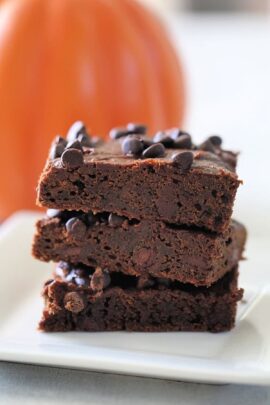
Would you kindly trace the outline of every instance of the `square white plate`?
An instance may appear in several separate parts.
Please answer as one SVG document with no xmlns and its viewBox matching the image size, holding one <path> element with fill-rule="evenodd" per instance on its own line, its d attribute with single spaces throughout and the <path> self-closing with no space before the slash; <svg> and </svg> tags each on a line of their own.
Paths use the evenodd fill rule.
<svg viewBox="0 0 270 405">
<path fill-rule="evenodd" d="M 219 334 L 201 333 L 131 333 L 123 332 L 101 333 L 61 333 L 47 334 L 38 332 L 36 328 L 42 309 L 40 294 L 42 284 L 50 274 L 52 266 L 41 263 L 31 258 L 31 243 L 34 231 L 34 225 L 37 215 L 29 213 L 17 213 L 0 227 L 0 266 L 1 272 L 0 295 L 0 360 L 11 361 L 76 368 L 179 380 L 222 383 L 270 384 L 270 329 L 269 322 L 270 300 L 270 276 L 266 252 L 269 244 L 264 239 L 250 241 L 247 252 L 249 260 L 241 264 L 241 285 L 246 289 L 245 300 L 239 306 L 236 328 L 231 332 Z"/>
</svg>

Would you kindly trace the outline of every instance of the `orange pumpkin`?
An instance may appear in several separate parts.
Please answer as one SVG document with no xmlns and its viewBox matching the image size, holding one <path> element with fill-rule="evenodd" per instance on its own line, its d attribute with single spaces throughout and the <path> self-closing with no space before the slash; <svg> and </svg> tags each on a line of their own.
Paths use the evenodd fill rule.
<svg viewBox="0 0 270 405">
<path fill-rule="evenodd" d="M 14 210 L 21 208 L 33 208 L 35 203 L 35 189 L 38 176 L 43 166 L 52 137 L 58 133 L 63 134 L 72 122 L 79 119 L 85 121 L 91 133 L 106 134 L 110 128 L 131 121 L 147 123 L 151 131 L 181 124 L 184 106 L 183 75 L 175 53 L 161 24 L 151 12 L 133 0 L 5 0 L 0 5 L 0 148 L 1 152 L 0 167 L 0 217 L 4 217 Z"/>
</svg>

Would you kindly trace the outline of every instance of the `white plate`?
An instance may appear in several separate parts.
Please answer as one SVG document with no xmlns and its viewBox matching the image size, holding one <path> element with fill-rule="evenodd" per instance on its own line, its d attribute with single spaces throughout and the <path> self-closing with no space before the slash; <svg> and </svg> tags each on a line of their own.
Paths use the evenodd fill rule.
<svg viewBox="0 0 270 405">
<path fill-rule="evenodd" d="M 180 380 L 219 383 L 237 383 L 270 384 L 270 331 L 269 322 L 270 300 L 270 276 L 266 252 L 269 247 L 266 240 L 254 240 L 249 243 L 248 250 L 249 260 L 241 264 L 241 284 L 246 290 L 245 301 L 239 305 L 236 329 L 231 332 L 219 334 L 201 333 L 128 333 L 124 332 L 104 333 L 61 333 L 47 334 L 38 332 L 36 328 L 42 309 L 40 294 L 42 284 L 50 273 L 52 266 L 33 260 L 30 253 L 36 215 L 29 213 L 18 213 L 5 222 L 0 229 L 0 265 L 1 272 L 0 295 L 0 360 L 40 364 L 146 376 Z"/>
</svg>

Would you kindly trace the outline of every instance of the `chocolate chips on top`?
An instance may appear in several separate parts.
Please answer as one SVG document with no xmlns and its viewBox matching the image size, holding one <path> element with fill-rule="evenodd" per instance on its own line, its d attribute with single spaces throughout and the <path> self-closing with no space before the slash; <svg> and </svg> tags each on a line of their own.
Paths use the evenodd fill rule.
<svg viewBox="0 0 270 405">
<path fill-rule="evenodd" d="M 140 155 L 143 150 L 144 146 L 144 145 L 141 139 L 138 138 L 133 136 L 129 136 L 127 137 L 126 137 L 122 144 L 122 150 L 125 155 L 132 156 Z"/>
<path fill-rule="evenodd" d="M 126 127 L 118 127 L 112 128 L 110 132 L 109 133 L 110 138 L 114 140 L 124 137 L 128 135 L 142 135 L 146 134 L 147 130 L 147 126 L 143 124 L 135 123 L 128 123 Z"/>
<path fill-rule="evenodd" d="M 79 134 L 77 138 L 77 139 L 79 142 L 81 146 L 87 147 L 91 147 L 93 146 L 93 142 L 87 134 Z"/>
<path fill-rule="evenodd" d="M 184 151 L 182 152 L 178 152 L 173 155 L 173 164 L 183 171 L 189 170 L 193 162 L 193 153 L 189 151 Z"/>
<path fill-rule="evenodd" d="M 52 159 L 61 158 L 61 164 L 64 168 L 71 169 L 75 169 L 83 165 L 84 161 L 83 157 L 83 153 L 90 152 L 89 148 L 91 148 L 95 145 L 100 142 L 100 138 L 96 137 L 93 138 L 93 142 L 91 136 L 87 132 L 85 125 L 80 121 L 76 121 L 70 128 L 65 139 L 60 136 L 56 138 L 51 148 L 49 156 L 51 160 Z"/>
<path fill-rule="evenodd" d="M 57 136 L 50 150 L 49 156 L 51 160 L 52 159 L 53 159 L 61 157 L 61 156 L 65 149 L 67 143 L 65 139 L 60 136 Z"/>
<path fill-rule="evenodd" d="M 111 139 L 115 140 L 128 135 L 128 131 L 127 128 L 123 127 L 115 127 L 117 128 L 112 128 L 109 133 L 109 135 Z"/>
<path fill-rule="evenodd" d="M 160 131 L 158 132 L 157 132 L 153 139 L 154 142 L 157 143 L 161 143 L 166 147 L 168 147 L 173 146 L 174 142 L 174 141 L 166 132 Z"/>
<path fill-rule="evenodd" d="M 76 140 L 79 136 L 79 135 L 83 134 L 87 135 L 87 131 L 85 126 L 83 122 L 81 121 L 76 121 L 69 129 L 66 137 L 69 142 L 72 141 Z"/>
<path fill-rule="evenodd" d="M 236 160 L 234 155 L 227 156 L 225 151 L 221 149 L 222 140 L 218 135 L 213 135 L 207 138 L 206 141 L 198 146 L 194 145 L 190 134 L 178 128 L 172 128 L 162 131 L 158 131 L 151 139 L 147 134 L 147 128 L 145 124 L 131 122 L 124 127 L 119 127 L 113 128 L 110 132 L 110 138 L 114 140 L 125 138 L 121 142 L 122 151 L 124 155 L 138 159 L 146 159 L 161 158 L 166 155 L 166 148 L 171 149 L 192 150 L 208 152 L 215 155 L 234 169 Z M 50 159 L 60 158 L 62 167 L 73 170 L 78 168 L 84 164 L 84 154 L 92 153 L 93 147 L 100 143 L 100 138 L 96 137 L 91 137 L 87 132 L 85 125 L 81 121 L 77 121 L 72 125 L 67 134 L 67 140 L 58 135 L 50 151 Z M 192 166 L 193 156 L 190 154 L 184 154 L 183 156 L 173 155 L 173 164 L 178 166 L 182 170 L 187 170 Z"/>
<path fill-rule="evenodd" d="M 203 143 L 198 146 L 198 149 L 201 150 L 209 152 L 214 153 L 216 152 L 215 145 L 209 140 L 211 139 L 207 139 L 207 140 L 203 142 Z"/>
<path fill-rule="evenodd" d="M 127 128 L 128 131 L 131 135 L 131 133 L 142 134 L 142 135 L 146 134 L 147 130 L 147 126 L 143 124 L 135 123 L 128 123 L 126 128 Z"/>
<path fill-rule="evenodd" d="M 166 148 L 183 149 L 192 149 L 193 146 L 191 136 L 187 133 L 177 128 L 173 128 L 169 130 L 157 132 L 152 139 L 147 138 L 143 136 L 139 137 L 139 130 L 142 130 L 141 136 L 146 134 L 146 127 L 141 125 L 134 125 L 128 124 L 126 129 L 121 128 L 120 132 L 115 130 L 111 134 L 111 138 L 116 139 L 122 137 L 126 137 L 122 143 L 122 150 L 125 155 L 134 157 L 147 159 L 150 158 L 157 158 L 164 157 L 166 152 Z M 129 134 L 128 129 L 138 130 L 138 133 Z M 135 139 L 134 135 L 138 135 Z"/>
<path fill-rule="evenodd" d="M 163 157 L 165 154 L 165 148 L 163 144 L 161 143 L 155 143 L 147 148 L 143 151 L 142 156 L 144 158 L 152 158 Z"/>
<path fill-rule="evenodd" d="M 217 156 L 233 167 L 235 166 L 226 157 L 226 153 L 221 148 L 222 140 L 219 136 L 215 135 L 208 137 L 205 142 L 198 146 L 194 145 L 190 134 L 178 128 L 173 128 L 163 131 L 157 132 L 152 139 L 146 136 L 146 127 L 141 125 L 128 124 L 126 128 L 120 128 L 112 130 L 111 135 L 112 139 L 117 139 L 121 137 L 126 137 L 122 142 L 122 150 L 125 155 L 143 159 L 164 157 L 166 154 L 166 148 L 171 149 L 182 149 L 184 151 L 194 150 L 199 151 L 209 152 Z M 177 154 L 173 154 L 173 164 L 178 166 L 180 170 L 187 171 L 191 166 L 194 158 L 192 153 L 186 153 L 181 156 Z M 134 133 L 129 132 L 134 128 Z M 140 128 L 142 132 L 140 135 Z"/>
<path fill-rule="evenodd" d="M 71 169 L 75 169 L 83 165 L 83 155 L 82 151 L 78 150 L 79 149 L 69 148 L 71 149 L 67 149 L 62 153 L 61 158 L 61 163 L 64 168 Z"/>
<path fill-rule="evenodd" d="M 175 139 L 174 142 L 174 148 L 185 149 L 191 149 L 192 147 L 192 143 L 191 136 L 187 134 L 185 134 L 181 136 L 180 137 Z"/>
<path fill-rule="evenodd" d="M 211 143 L 215 146 L 219 146 L 218 147 L 222 145 L 222 138 L 220 136 L 214 135 L 212 136 L 211 136 L 208 138 Z"/>
<path fill-rule="evenodd" d="M 166 132 L 171 138 L 175 140 L 185 135 L 191 136 L 190 135 L 190 134 L 185 131 L 184 131 L 179 128 L 172 128 L 166 131 Z"/>
<path fill-rule="evenodd" d="M 81 143 L 76 139 L 77 140 L 75 140 L 68 142 L 67 146 L 66 144 L 66 149 L 77 149 L 81 151 L 83 150 L 82 147 Z"/>
<path fill-rule="evenodd" d="M 169 148 L 190 149 L 192 148 L 192 143 L 191 136 L 187 133 L 176 128 L 172 128 L 172 129 L 164 131 L 161 131 L 157 132 L 153 139 L 154 142 L 158 142 L 162 143 L 165 147 Z"/>
<path fill-rule="evenodd" d="M 153 158 L 160 157 L 164 156 L 165 152 L 165 146 L 161 143 L 155 143 L 147 139 L 143 139 L 140 137 L 132 135 L 127 136 L 122 143 L 122 150 L 125 155 L 130 156 L 146 158 Z"/>
</svg>

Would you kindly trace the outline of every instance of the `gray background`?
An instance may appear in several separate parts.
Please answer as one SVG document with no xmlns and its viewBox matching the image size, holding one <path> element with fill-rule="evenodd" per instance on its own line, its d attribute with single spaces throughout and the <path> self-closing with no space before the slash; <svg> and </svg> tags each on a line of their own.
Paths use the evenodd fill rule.
<svg viewBox="0 0 270 405">
<path fill-rule="evenodd" d="M 141 378 L 62 369 L 0 362 L 0 404 L 57 404 L 108 404 L 112 405 L 155 404 L 222 405 L 265 405 L 270 403 L 270 387 L 258 387 L 227 385 L 216 385 L 194 384 Z"/>
</svg>

